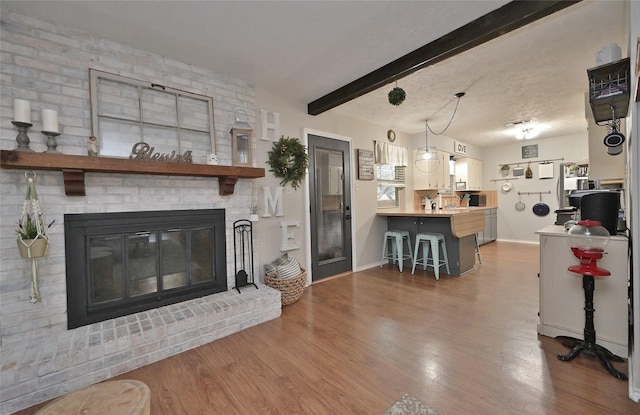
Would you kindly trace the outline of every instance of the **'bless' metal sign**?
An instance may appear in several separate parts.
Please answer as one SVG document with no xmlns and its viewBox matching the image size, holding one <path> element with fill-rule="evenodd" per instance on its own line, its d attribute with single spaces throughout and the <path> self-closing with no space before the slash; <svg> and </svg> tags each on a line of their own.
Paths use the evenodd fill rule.
<svg viewBox="0 0 640 415">
<path fill-rule="evenodd" d="M 185 163 L 192 163 L 192 151 L 190 150 L 185 151 L 184 154 L 176 154 L 175 150 L 170 153 L 162 153 L 154 152 L 155 148 L 144 142 L 137 142 L 132 148 L 129 158 L 136 160 L 144 160 L 168 162 Z"/>
</svg>

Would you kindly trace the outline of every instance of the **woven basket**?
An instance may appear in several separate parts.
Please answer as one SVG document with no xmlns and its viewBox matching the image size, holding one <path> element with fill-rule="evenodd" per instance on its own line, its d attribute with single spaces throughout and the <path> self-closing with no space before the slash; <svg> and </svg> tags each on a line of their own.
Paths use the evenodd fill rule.
<svg viewBox="0 0 640 415">
<path fill-rule="evenodd" d="M 303 293 L 306 284 L 307 274 L 306 269 L 301 268 L 302 272 L 299 276 L 288 278 L 281 278 L 277 277 L 275 271 L 265 274 L 264 279 L 265 285 L 281 291 L 281 297 L 282 305 L 285 306 L 293 303 L 299 299 Z"/>
</svg>

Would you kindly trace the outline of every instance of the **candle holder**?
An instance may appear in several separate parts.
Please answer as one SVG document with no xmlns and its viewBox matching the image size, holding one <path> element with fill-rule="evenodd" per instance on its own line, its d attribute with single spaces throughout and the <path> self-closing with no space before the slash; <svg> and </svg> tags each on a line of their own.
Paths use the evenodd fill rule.
<svg viewBox="0 0 640 415">
<path fill-rule="evenodd" d="M 43 134 L 47 136 L 47 142 L 46 140 L 47 150 L 43 152 L 45 153 L 49 153 L 62 154 L 61 152 L 56 149 L 58 144 L 55 138 L 61 134 L 59 132 L 43 131 L 42 132 Z"/>
<path fill-rule="evenodd" d="M 18 134 L 16 138 L 16 141 L 18 145 L 13 151 L 33 151 L 29 146 L 30 140 L 27 134 L 27 129 L 33 125 L 25 122 L 15 121 L 11 121 L 14 126 L 18 129 Z"/>
</svg>

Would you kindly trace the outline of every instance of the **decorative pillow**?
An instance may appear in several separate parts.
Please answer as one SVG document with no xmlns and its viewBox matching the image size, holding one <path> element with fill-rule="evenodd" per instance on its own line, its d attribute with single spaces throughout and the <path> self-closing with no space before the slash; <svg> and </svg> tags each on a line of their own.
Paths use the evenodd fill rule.
<svg viewBox="0 0 640 415">
<path fill-rule="evenodd" d="M 289 261 L 288 253 L 284 253 L 283 255 L 272 262 L 268 264 L 265 264 L 265 273 L 269 274 L 276 270 L 276 267 L 285 263 Z"/>
<path fill-rule="evenodd" d="M 281 265 L 276 266 L 276 272 L 279 278 L 291 278 L 299 276 L 302 272 L 299 264 L 295 257 L 291 257 L 288 261 Z"/>
</svg>

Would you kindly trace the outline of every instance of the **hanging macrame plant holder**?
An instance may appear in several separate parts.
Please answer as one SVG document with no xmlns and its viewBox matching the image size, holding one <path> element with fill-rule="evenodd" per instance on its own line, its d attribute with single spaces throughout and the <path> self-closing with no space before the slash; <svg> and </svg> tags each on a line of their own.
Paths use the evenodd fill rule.
<svg viewBox="0 0 640 415">
<path fill-rule="evenodd" d="M 41 298 L 39 290 L 38 275 L 38 266 L 37 259 L 46 254 L 49 242 L 49 238 L 47 234 L 47 229 L 54 223 L 52 222 L 47 226 L 45 223 L 38 199 L 35 184 L 36 174 L 31 171 L 24 173 L 28 183 L 26 197 L 23 203 L 17 231 L 18 235 L 17 244 L 21 257 L 27 259 L 31 259 L 31 290 L 30 299 L 31 303 L 39 302 Z"/>
</svg>

